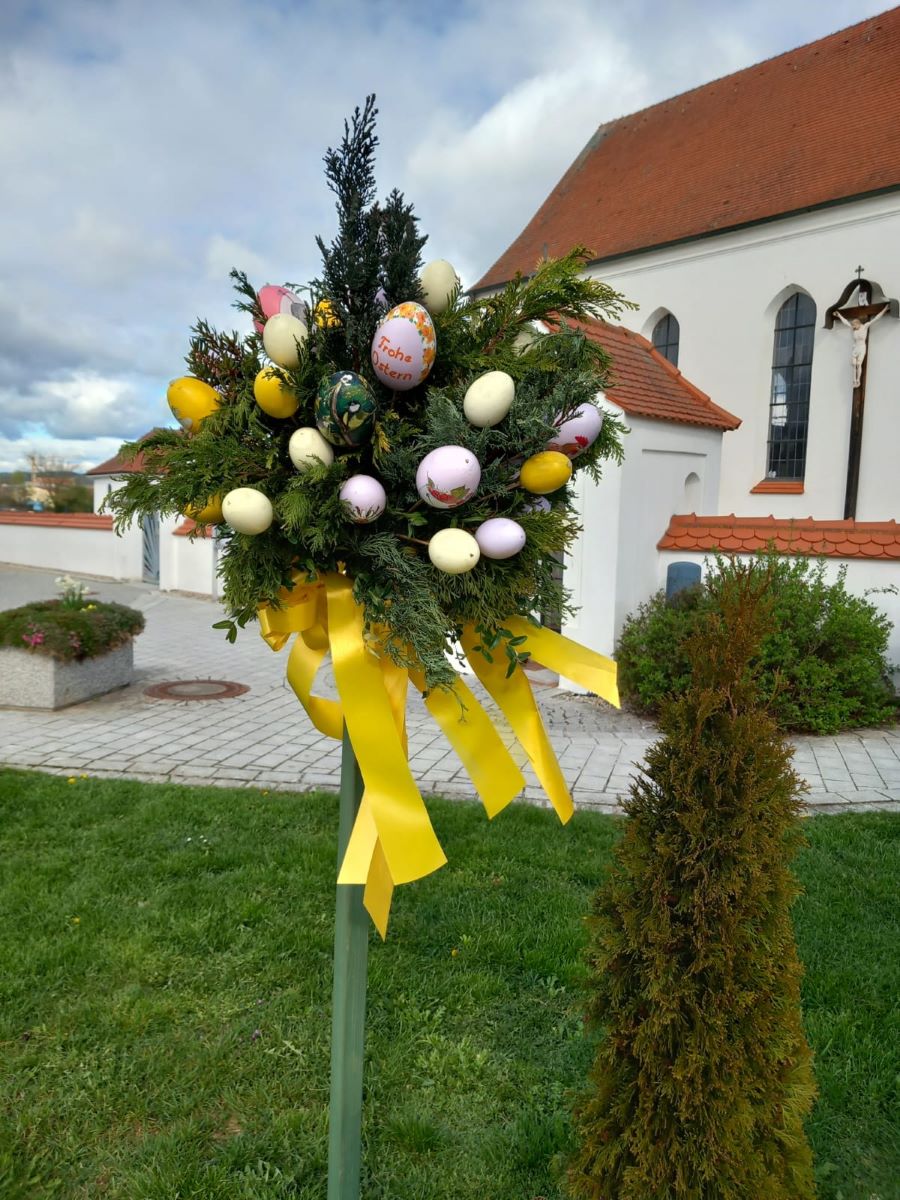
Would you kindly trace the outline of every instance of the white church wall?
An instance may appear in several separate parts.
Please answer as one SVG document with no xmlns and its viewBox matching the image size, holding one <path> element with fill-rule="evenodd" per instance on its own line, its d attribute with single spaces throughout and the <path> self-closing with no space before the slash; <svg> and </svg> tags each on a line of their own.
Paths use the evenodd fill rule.
<svg viewBox="0 0 900 1200">
<path fill-rule="evenodd" d="M 900 296 L 900 196 L 896 193 L 840 205 L 592 267 L 591 271 L 641 306 L 623 315 L 625 325 L 648 335 L 654 318 L 667 309 L 680 321 L 679 370 L 718 404 L 742 419 L 742 428 L 725 435 L 722 453 L 722 481 L 717 503 L 707 512 L 826 519 L 842 517 L 846 476 L 852 380 L 849 333 L 845 328 L 823 329 L 824 315 L 861 263 L 866 276 L 879 282 L 888 296 Z M 751 489 L 765 477 L 774 316 L 781 301 L 797 288 L 812 296 L 817 308 L 813 363 L 807 467 L 803 495 L 751 494 Z M 858 520 L 884 520 L 900 512 L 900 474 L 892 464 L 898 444 L 896 401 L 900 338 L 900 322 L 885 316 L 871 331 Z"/>
<path fill-rule="evenodd" d="M 160 589 L 212 596 L 217 595 L 215 538 L 209 537 L 192 539 L 174 533 L 175 528 L 183 522 L 180 518 L 166 523 L 160 530 Z"/>
</svg>

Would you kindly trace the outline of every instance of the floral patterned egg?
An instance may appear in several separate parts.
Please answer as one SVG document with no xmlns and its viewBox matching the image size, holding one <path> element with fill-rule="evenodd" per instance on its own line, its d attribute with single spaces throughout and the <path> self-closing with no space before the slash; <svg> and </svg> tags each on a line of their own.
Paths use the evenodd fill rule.
<svg viewBox="0 0 900 1200">
<path fill-rule="evenodd" d="M 356 524 L 365 524 L 377 520 L 385 510 L 387 499 L 385 489 L 379 480 L 372 476 L 358 473 L 346 480 L 340 489 L 339 496 L 344 505 L 350 519 Z"/>
<path fill-rule="evenodd" d="M 464 447 L 449 445 L 436 448 L 424 457 L 419 465 L 416 475 L 416 487 L 419 497 L 432 507 L 443 509 L 454 508 L 464 503 L 474 495 L 480 483 L 481 469 L 475 455 Z"/>
<path fill-rule="evenodd" d="M 323 378 L 318 388 L 315 415 L 316 423 L 323 436 L 335 446 L 356 447 L 370 439 L 376 410 L 376 402 L 365 380 L 353 371 L 334 373 Z"/>
<path fill-rule="evenodd" d="M 266 284 L 258 293 L 259 304 L 266 319 L 280 313 L 288 314 L 306 323 L 308 312 L 307 304 L 294 293 L 281 286 Z M 263 334 L 263 324 L 254 319 L 254 325 L 258 333 Z"/>
<path fill-rule="evenodd" d="M 546 450 L 564 453 L 570 458 L 574 458 L 592 445 L 599 435 L 603 422 L 603 413 L 592 404 L 582 404 L 568 420 L 555 422 L 558 432 L 547 442 Z"/>
<path fill-rule="evenodd" d="M 436 334 L 430 315 L 422 305 L 414 302 L 404 302 L 391 309 L 376 329 L 371 348 L 371 360 L 379 381 L 392 390 L 403 391 L 418 387 L 431 371 L 436 355 Z"/>
</svg>

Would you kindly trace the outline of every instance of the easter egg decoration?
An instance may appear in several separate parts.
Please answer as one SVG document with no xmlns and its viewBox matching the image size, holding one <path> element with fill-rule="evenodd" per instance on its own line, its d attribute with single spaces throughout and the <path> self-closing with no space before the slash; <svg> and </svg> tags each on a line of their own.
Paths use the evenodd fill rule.
<svg viewBox="0 0 900 1200">
<path fill-rule="evenodd" d="M 375 521 L 383 514 L 387 501 L 385 489 L 379 480 L 370 475 L 358 474 L 347 479 L 340 489 L 339 496 L 345 507 L 348 516 L 355 524 L 366 524 Z"/>
<path fill-rule="evenodd" d="M 263 344 L 267 355 L 274 363 L 284 368 L 293 368 L 298 366 L 300 359 L 300 348 L 308 339 L 308 330 L 305 323 L 292 315 L 285 313 L 278 313 L 267 320 L 263 330 Z"/>
<path fill-rule="evenodd" d="M 299 406 L 299 397 L 283 380 L 279 372 L 271 367 L 264 367 L 256 375 L 253 388 L 256 401 L 260 408 L 270 416 L 283 419 L 293 416 Z"/>
<path fill-rule="evenodd" d="M 422 383 L 432 369 L 436 352 L 436 335 L 431 317 L 423 306 L 414 302 L 404 302 L 391 309 L 377 328 L 371 346 L 372 365 L 380 382 L 394 391 L 410 390 Z"/>
<path fill-rule="evenodd" d="M 420 276 L 420 284 L 424 298 L 424 305 L 432 315 L 442 314 L 449 306 L 451 297 L 461 282 L 454 267 L 445 259 L 438 259 L 425 264 Z"/>
<path fill-rule="evenodd" d="M 330 300 L 326 298 L 321 300 L 316 306 L 313 313 L 313 319 L 316 326 L 321 329 L 335 329 L 340 327 L 341 323 L 334 306 Z"/>
<path fill-rule="evenodd" d="M 572 464 L 567 456 L 557 451 L 544 451 L 531 456 L 523 463 L 520 474 L 520 484 L 525 490 L 538 495 L 545 495 L 556 491 L 568 481 L 572 473 Z"/>
<path fill-rule="evenodd" d="M 240 487 L 227 493 L 221 503 L 225 522 L 236 532 L 252 535 L 257 535 L 266 531 L 272 524 L 274 517 L 271 501 L 260 490 L 250 487 Z"/>
<path fill-rule="evenodd" d="M 266 321 L 277 314 L 288 314 L 298 319 L 305 324 L 308 316 L 308 306 L 299 296 L 282 286 L 268 284 L 261 288 L 258 294 L 258 302 Z M 262 334 L 264 330 L 264 324 L 254 319 L 254 326 L 258 333 Z"/>
<path fill-rule="evenodd" d="M 204 505 L 188 505 L 184 514 L 199 525 L 213 525 L 222 523 L 224 519 L 223 510 L 223 501 L 221 495 L 216 495 L 209 498 Z"/>
<path fill-rule="evenodd" d="M 535 498 L 524 505 L 521 511 L 526 514 L 541 513 L 546 513 L 552 511 L 552 504 L 543 496 L 535 496 Z"/>
<path fill-rule="evenodd" d="M 510 410 L 515 394 L 515 385 L 511 376 L 499 369 L 482 374 L 468 388 L 465 395 L 463 405 L 465 416 L 472 425 L 481 428 L 491 427 L 503 420 Z"/>
<path fill-rule="evenodd" d="M 193 377 L 181 377 L 170 382 L 167 391 L 167 401 L 174 416 L 185 431 L 189 433 L 196 433 L 205 418 L 220 407 L 221 398 L 218 392 L 208 384 Z"/>
<path fill-rule="evenodd" d="M 432 507 L 443 509 L 455 508 L 469 500 L 476 493 L 481 477 L 481 468 L 474 454 L 462 446 L 449 445 L 436 448 L 422 459 L 416 473 L 416 489 L 419 497 Z"/>
<path fill-rule="evenodd" d="M 526 532 L 519 523 L 511 519 L 502 517 L 488 519 L 478 526 L 474 535 L 483 556 L 490 559 L 499 560 L 511 558 L 522 550 L 526 541 Z"/>
<path fill-rule="evenodd" d="M 334 462 L 334 453 L 331 446 L 316 428 L 302 426 L 291 435 L 288 445 L 288 453 L 295 468 L 302 473 L 317 463 L 329 466 Z"/>
<path fill-rule="evenodd" d="M 316 423 L 321 434 L 335 446 L 356 447 L 368 441 L 371 436 L 376 410 L 376 402 L 366 381 L 359 375 L 351 371 L 337 372 L 323 378 L 318 386 L 315 413 Z"/>
<path fill-rule="evenodd" d="M 555 422 L 556 432 L 547 443 L 546 450 L 562 452 L 572 459 L 590 447 L 596 440 L 601 430 L 603 422 L 603 414 L 596 406 L 587 403 L 581 405 L 568 420 Z"/>
<path fill-rule="evenodd" d="M 428 556 L 433 565 L 444 573 L 456 575 L 465 573 L 473 569 L 478 563 L 481 552 L 476 538 L 462 529 L 448 527 L 437 532 L 430 539 L 428 545 Z"/>
</svg>

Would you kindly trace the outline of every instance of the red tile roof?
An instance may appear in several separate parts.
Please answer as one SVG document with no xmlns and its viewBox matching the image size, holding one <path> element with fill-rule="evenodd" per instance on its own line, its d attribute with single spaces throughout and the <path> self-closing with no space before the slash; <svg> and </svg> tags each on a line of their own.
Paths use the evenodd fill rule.
<svg viewBox="0 0 900 1200">
<path fill-rule="evenodd" d="M 4 511 L 0 513 L 0 524 L 54 527 L 111 531 L 113 527 L 113 516 L 91 513 L 63 513 Z"/>
<path fill-rule="evenodd" d="M 780 553 L 843 558 L 900 560 L 900 526 L 893 520 L 886 522 L 862 522 L 851 520 L 784 519 L 771 517 L 700 516 L 692 515 L 674 515 L 657 548 L 665 550 L 700 551 L 722 550 L 727 552 L 750 553 L 764 549 L 772 543 Z"/>
<path fill-rule="evenodd" d="M 185 518 L 173 531 L 173 535 L 186 537 L 196 531 L 196 535 L 202 538 L 207 537 L 211 537 L 213 533 L 212 527 L 208 526 L 200 526 L 191 518 Z"/>
<path fill-rule="evenodd" d="M 558 257 L 585 244 L 597 260 L 706 235 L 850 198 L 900 186 L 900 7 L 839 32 L 600 127 L 521 234 L 478 282 L 475 290 L 504 283 L 518 272 L 528 275 L 543 256 Z"/>
<path fill-rule="evenodd" d="M 139 451 L 130 459 L 122 458 L 120 452 L 84 473 L 89 476 L 116 475 L 140 472 L 143 468 L 145 456 Z M 154 429 L 136 440 L 141 443 L 160 430 Z"/>
<path fill-rule="evenodd" d="M 713 403 L 708 396 L 690 382 L 642 336 L 626 328 L 601 321 L 593 321 L 586 323 L 571 323 L 608 352 L 612 360 L 612 382 L 606 389 L 606 396 L 629 415 L 728 430 L 736 429 L 741 423 L 740 419 Z"/>
</svg>

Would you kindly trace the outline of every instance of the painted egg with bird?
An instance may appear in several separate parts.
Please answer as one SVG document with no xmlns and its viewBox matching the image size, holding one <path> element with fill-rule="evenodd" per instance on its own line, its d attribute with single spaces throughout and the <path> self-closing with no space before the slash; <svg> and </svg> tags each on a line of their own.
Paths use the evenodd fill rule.
<svg viewBox="0 0 900 1200">
<path fill-rule="evenodd" d="M 260 307 L 266 320 L 277 314 L 286 314 L 292 316 L 306 324 L 308 313 L 308 308 L 306 304 L 299 296 L 282 286 L 268 284 L 261 288 L 258 294 L 258 299 Z M 258 333 L 263 334 L 264 324 L 254 319 L 254 325 Z"/>
<path fill-rule="evenodd" d="M 366 381 L 352 370 L 334 373 L 323 378 L 318 387 L 315 414 L 316 424 L 322 435 L 335 446 L 356 447 L 368 441 L 371 436 L 376 410 L 376 402 Z"/>
<path fill-rule="evenodd" d="M 555 420 L 556 432 L 546 445 L 546 450 L 560 452 L 567 455 L 571 459 L 576 457 L 591 446 L 596 440 L 601 430 L 603 422 L 603 413 L 595 406 L 587 403 L 582 405 L 565 421 Z"/>
<path fill-rule="evenodd" d="M 420 303 L 404 302 L 391 309 L 377 328 L 371 346 L 371 361 L 377 377 L 384 386 L 395 391 L 405 391 L 417 387 L 428 375 L 434 363 L 436 352 L 436 336 L 433 322 L 427 310 Z"/>
</svg>

